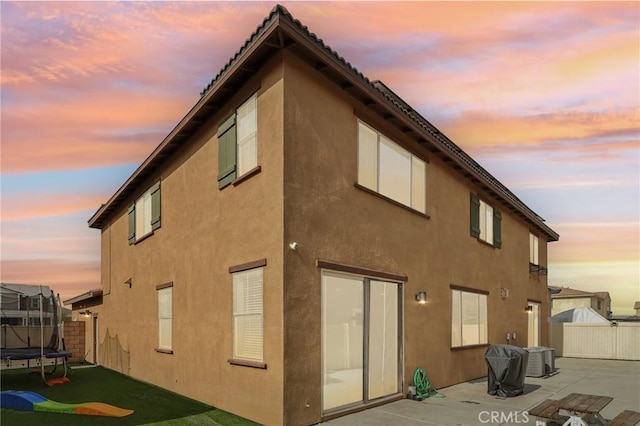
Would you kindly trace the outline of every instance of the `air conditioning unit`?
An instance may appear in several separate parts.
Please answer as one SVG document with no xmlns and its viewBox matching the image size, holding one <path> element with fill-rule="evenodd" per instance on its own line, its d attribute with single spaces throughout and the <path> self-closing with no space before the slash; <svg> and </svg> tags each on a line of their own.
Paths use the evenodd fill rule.
<svg viewBox="0 0 640 426">
<path fill-rule="evenodd" d="M 529 353 L 526 371 L 525 375 L 529 377 L 542 377 L 546 375 L 545 354 L 545 348 L 537 347 L 532 347 L 524 349 Z"/>
<path fill-rule="evenodd" d="M 555 372 L 556 371 L 555 366 L 555 350 L 554 348 L 546 347 L 542 347 L 544 350 L 545 374 L 546 373 L 547 375 Z"/>
</svg>

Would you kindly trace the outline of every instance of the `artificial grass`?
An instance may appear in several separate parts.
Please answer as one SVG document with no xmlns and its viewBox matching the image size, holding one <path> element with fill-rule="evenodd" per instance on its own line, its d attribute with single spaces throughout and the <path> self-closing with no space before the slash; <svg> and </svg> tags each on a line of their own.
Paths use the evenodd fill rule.
<svg viewBox="0 0 640 426">
<path fill-rule="evenodd" d="M 257 425 L 252 422 L 217 409 L 213 407 L 146 383 L 141 382 L 119 373 L 100 367 L 69 370 L 68 376 L 71 381 L 67 384 L 48 387 L 42 382 L 40 375 L 28 374 L 26 370 L 6 370 L 2 372 L 0 386 L 1 390 L 32 391 L 52 400 L 67 403 L 101 402 L 128 409 L 134 410 L 133 414 L 121 418 L 52 413 L 6 409 L 0 409 L 0 425 L 44 425 L 49 426 L 96 425 L 139 425 L 157 423 L 169 425 L 192 424 L 234 426 Z"/>
</svg>

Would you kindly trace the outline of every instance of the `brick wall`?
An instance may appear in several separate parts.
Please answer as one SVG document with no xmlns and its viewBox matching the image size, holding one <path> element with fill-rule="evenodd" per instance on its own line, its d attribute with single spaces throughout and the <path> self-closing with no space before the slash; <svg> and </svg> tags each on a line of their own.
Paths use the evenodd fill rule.
<svg viewBox="0 0 640 426">
<path fill-rule="evenodd" d="M 66 349 L 67 351 L 72 353 L 72 355 L 69 359 L 69 362 L 80 362 L 84 360 L 85 352 L 85 328 L 86 324 L 85 321 L 64 321 L 64 337 Z"/>
</svg>

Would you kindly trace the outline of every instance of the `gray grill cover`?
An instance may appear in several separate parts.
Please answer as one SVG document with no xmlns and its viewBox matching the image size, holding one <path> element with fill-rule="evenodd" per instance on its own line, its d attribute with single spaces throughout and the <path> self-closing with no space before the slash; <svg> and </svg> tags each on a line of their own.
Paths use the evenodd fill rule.
<svg viewBox="0 0 640 426">
<path fill-rule="evenodd" d="M 509 345 L 492 345 L 485 351 L 485 359 L 488 369 L 488 394 L 504 397 L 510 397 L 517 396 L 523 393 L 528 355 L 527 351 L 520 347 Z"/>
</svg>

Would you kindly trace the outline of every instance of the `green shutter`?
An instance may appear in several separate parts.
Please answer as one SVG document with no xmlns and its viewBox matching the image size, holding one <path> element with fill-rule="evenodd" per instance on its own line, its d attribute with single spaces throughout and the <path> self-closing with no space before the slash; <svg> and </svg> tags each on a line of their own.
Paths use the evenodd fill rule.
<svg viewBox="0 0 640 426">
<path fill-rule="evenodd" d="M 500 211 L 494 208 L 493 221 L 493 244 L 495 248 L 501 248 L 502 244 L 501 221 L 502 217 Z"/>
<path fill-rule="evenodd" d="M 226 119 L 219 127 L 217 135 L 219 144 L 218 157 L 219 166 L 218 171 L 218 186 L 220 190 L 230 184 L 236 177 L 236 131 L 235 114 Z"/>
<path fill-rule="evenodd" d="M 129 224 L 128 240 L 129 244 L 134 244 L 136 240 L 135 229 L 135 203 L 129 207 L 128 212 L 128 226 Z"/>
<path fill-rule="evenodd" d="M 152 212 L 151 223 L 152 230 L 158 229 L 161 225 L 161 200 L 160 183 L 159 181 L 152 186 L 150 191 L 151 195 Z"/>
<path fill-rule="evenodd" d="M 480 234 L 480 201 L 478 196 L 472 193 L 470 197 L 470 231 L 471 235 L 475 238 L 479 238 Z"/>
</svg>

